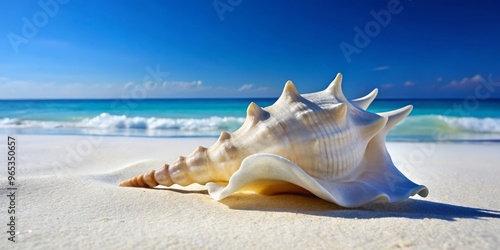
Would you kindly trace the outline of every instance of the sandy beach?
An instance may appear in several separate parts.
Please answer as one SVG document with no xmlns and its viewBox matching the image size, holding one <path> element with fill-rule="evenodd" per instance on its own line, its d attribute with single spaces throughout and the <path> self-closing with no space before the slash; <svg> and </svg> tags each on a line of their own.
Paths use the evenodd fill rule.
<svg viewBox="0 0 500 250">
<path fill-rule="evenodd" d="M 228 249 L 232 250 L 357 249 L 489 249 L 500 250 L 500 1 L 260 1 L 226 0 L 196 1 L 95 1 L 41 0 L 33 1 L 1 1 L 0 94 L 0 250 Z"/>
<path fill-rule="evenodd" d="M 218 202 L 209 197 L 204 186 L 176 187 L 165 189 L 146 189 L 118 187 L 120 181 L 173 161 L 180 155 L 189 155 L 198 145 L 210 146 L 216 138 L 146 138 L 48 135 L 18 135 L 17 139 L 17 154 L 15 214 L 15 243 L 8 241 L 8 198 L 6 168 L 2 169 L 0 178 L 1 198 L 2 249 L 158 249 L 162 248 L 243 249 L 291 248 L 296 249 L 372 249 L 376 248 L 389 249 L 401 248 L 424 249 L 496 249 L 500 243 L 500 165 L 499 143 L 388 143 L 388 148 L 397 167 L 414 182 L 428 186 L 430 192 L 427 198 L 413 197 L 404 202 L 371 204 L 355 209 L 346 209 L 312 196 L 290 194 L 270 196 L 251 194 L 237 194 Z M 7 148 L 3 146 L 0 152 L 2 166 L 6 166 Z"/>
</svg>

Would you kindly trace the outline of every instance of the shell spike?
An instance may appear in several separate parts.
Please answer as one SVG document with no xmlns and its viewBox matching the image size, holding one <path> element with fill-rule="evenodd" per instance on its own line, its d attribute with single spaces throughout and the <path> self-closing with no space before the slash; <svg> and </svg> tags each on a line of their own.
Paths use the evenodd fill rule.
<svg viewBox="0 0 500 250">
<path fill-rule="evenodd" d="M 300 95 L 297 90 L 295 86 L 291 80 L 288 80 L 286 83 L 282 93 L 278 101 L 280 100 L 284 100 L 297 101 L 300 99 Z"/>
<path fill-rule="evenodd" d="M 377 116 L 376 118 L 372 120 L 368 123 L 364 125 L 360 126 L 361 131 L 363 132 L 366 137 L 371 139 L 372 138 L 382 131 L 386 125 L 388 120 L 388 118 L 384 116 Z"/>
<path fill-rule="evenodd" d="M 343 103 L 338 103 L 340 104 L 335 104 L 333 108 L 332 109 L 332 115 L 335 119 L 337 121 L 346 120 L 347 116 L 347 108 L 348 110 L 347 104 Z"/>
<path fill-rule="evenodd" d="M 378 89 L 376 88 L 367 95 L 363 97 L 352 100 L 351 103 L 352 103 L 360 107 L 361 109 L 366 110 L 376 97 L 378 93 Z"/>
<path fill-rule="evenodd" d="M 200 152 L 204 152 L 207 148 L 206 148 L 202 146 L 198 146 L 194 152 L 193 153 L 193 154 L 196 153 Z"/>
<path fill-rule="evenodd" d="M 336 77 L 330 84 L 325 91 L 326 91 L 331 94 L 340 102 L 347 102 L 347 100 L 344 95 L 342 89 L 342 81 L 343 77 L 341 73 L 337 73 Z"/>
<path fill-rule="evenodd" d="M 220 137 L 219 135 L 218 141 L 221 141 L 219 142 L 227 140 L 231 138 L 231 135 L 228 133 L 224 131 L 222 133 L 221 131 Z"/>
<path fill-rule="evenodd" d="M 409 105 L 402 108 L 395 110 L 386 112 L 378 113 L 377 114 L 384 117 L 387 117 L 388 119 L 387 123 L 384 129 L 386 133 L 397 124 L 409 115 L 413 108 L 413 105 Z"/>
<path fill-rule="evenodd" d="M 247 109 L 247 115 L 245 123 L 253 125 L 257 124 L 259 121 L 267 119 L 269 115 L 268 112 L 267 112 L 255 103 L 253 102 L 251 102 Z"/>
<path fill-rule="evenodd" d="M 247 116 L 259 117 L 263 116 L 263 115 L 265 112 L 262 108 L 255 103 L 253 102 L 251 102 L 247 109 Z"/>
</svg>

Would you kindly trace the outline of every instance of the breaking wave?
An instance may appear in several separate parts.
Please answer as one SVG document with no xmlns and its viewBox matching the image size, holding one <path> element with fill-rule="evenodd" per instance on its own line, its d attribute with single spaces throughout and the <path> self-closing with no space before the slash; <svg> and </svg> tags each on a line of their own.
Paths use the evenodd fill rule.
<svg viewBox="0 0 500 250">
<path fill-rule="evenodd" d="M 76 134 L 101 133 L 110 135 L 129 136 L 178 136 L 216 136 L 222 131 L 233 132 L 243 124 L 245 118 L 239 117 L 224 117 L 214 116 L 207 118 L 168 118 L 146 117 L 130 117 L 123 115 L 112 115 L 108 113 L 102 113 L 98 116 L 71 121 L 27 120 L 15 118 L 0 118 L 0 129 L 18 129 L 21 133 L 27 129 L 37 130 L 41 133 L 68 134 Z M 500 140 L 500 118 L 454 117 L 435 115 L 419 115 L 406 118 L 403 122 L 392 129 L 387 140 L 413 140 L 420 141 L 457 139 L 462 140 L 473 140 L 477 139 L 484 140 Z M 448 135 L 436 138 L 435 134 Z"/>
<path fill-rule="evenodd" d="M 229 130 L 238 128 L 244 122 L 244 118 L 232 117 L 219 117 L 215 116 L 208 118 L 167 118 L 145 117 L 128 117 L 124 115 L 111 115 L 106 112 L 94 117 L 72 122 L 68 121 L 51 121 L 29 120 L 25 120 L 14 118 L 6 118 L 0 119 L 0 128 L 37 128 L 48 129 L 55 128 L 59 129 L 63 128 L 76 129 L 128 129 L 151 130 L 180 130 L 195 131 L 218 130 L 224 129 Z"/>
</svg>

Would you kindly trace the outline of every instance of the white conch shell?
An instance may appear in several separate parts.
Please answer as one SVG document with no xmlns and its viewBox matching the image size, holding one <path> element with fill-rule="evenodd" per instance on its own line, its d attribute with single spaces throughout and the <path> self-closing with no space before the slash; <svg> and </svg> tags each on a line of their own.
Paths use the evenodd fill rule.
<svg viewBox="0 0 500 250">
<path fill-rule="evenodd" d="M 198 147 L 192 154 L 186 157 L 181 157 L 171 165 L 166 165 L 159 169 L 130 179 L 119 184 L 123 186 L 153 187 L 159 184 L 169 186 L 173 184 L 188 185 L 192 183 L 206 184 L 210 195 L 217 201 L 241 190 L 249 190 L 259 193 L 269 194 L 281 192 L 310 192 L 321 198 L 345 207 L 357 207 L 375 200 L 397 201 L 418 194 L 424 197 L 428 194 L 427 188 L 416 184 L 407 179 L 394 165 L 385 146 L 387 132 L 411 112 L 412 106 L 407 106 L 398 110 L 376 114 L 366 111 L 378 92 L 377 88 L 366 96 L 349 102 L 345 97 L 341 89 L 342 76 L 340 72 L 335 79 L 324 91 L 300 95 L 291 81 L 287 82 L 282 94 L 275 104 L 264 109 L 253 103 L 249 105 L 246 119 L 242 127 L 232 134 L 222 132 L 218 141 L 209 148 Z"/>
</svg>

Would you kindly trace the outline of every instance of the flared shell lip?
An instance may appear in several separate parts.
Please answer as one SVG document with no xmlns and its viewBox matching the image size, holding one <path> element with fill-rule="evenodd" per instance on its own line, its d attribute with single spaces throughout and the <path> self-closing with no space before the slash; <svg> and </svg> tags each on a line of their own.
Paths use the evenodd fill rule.
<svg viewBox="0 0 500 250">
<path fill-rule="evenodd" d="M 363 188 L 368 188 L 374 190 L 378 190 L 379 194 L 363 199 L 356 199 L 356 197 L 350 197 L 339 194 L 338 190 L 329 190 L 328 186 L 335 182 L 323 180 L 313 177 L 308 174 L 300 167 L 282 156 L 265 153 L 260 153 L 248 157 L 243 161 L 240 169 L 234 173 L 226 186 L 214 183 L 206 183 L 210 194 L 215 200 L 221 200 L 251 183 L 260 180 L 268 180 L 285 181 L 304 188 L 318 197 L 344 207 L 350 208 L 359 207 L 374 201 L 381 201 L 396 202 L 417 194 L 423 197 L 428 196 L 428 191 L 427 187 L 421 185 L 417 185 L 406 178 L 406 184 L 415 185 L 411 188 L 398 189 L 398 195 L 383 192 L 365 181 L 360 180 L 348 181 L 343 183 L 362 185 Z M 255 173 L 263 170 L 255 169 L 259 166 L 259 162 L 263 162 L 271 160 L 273 164 L 266 164 L 266 169 L 260 175 L 256 175 L 255 179 L 245 180 L 242 185 L 239 181 L 243 178 L 248 178 L 250 172 Z"/>
</svg>

